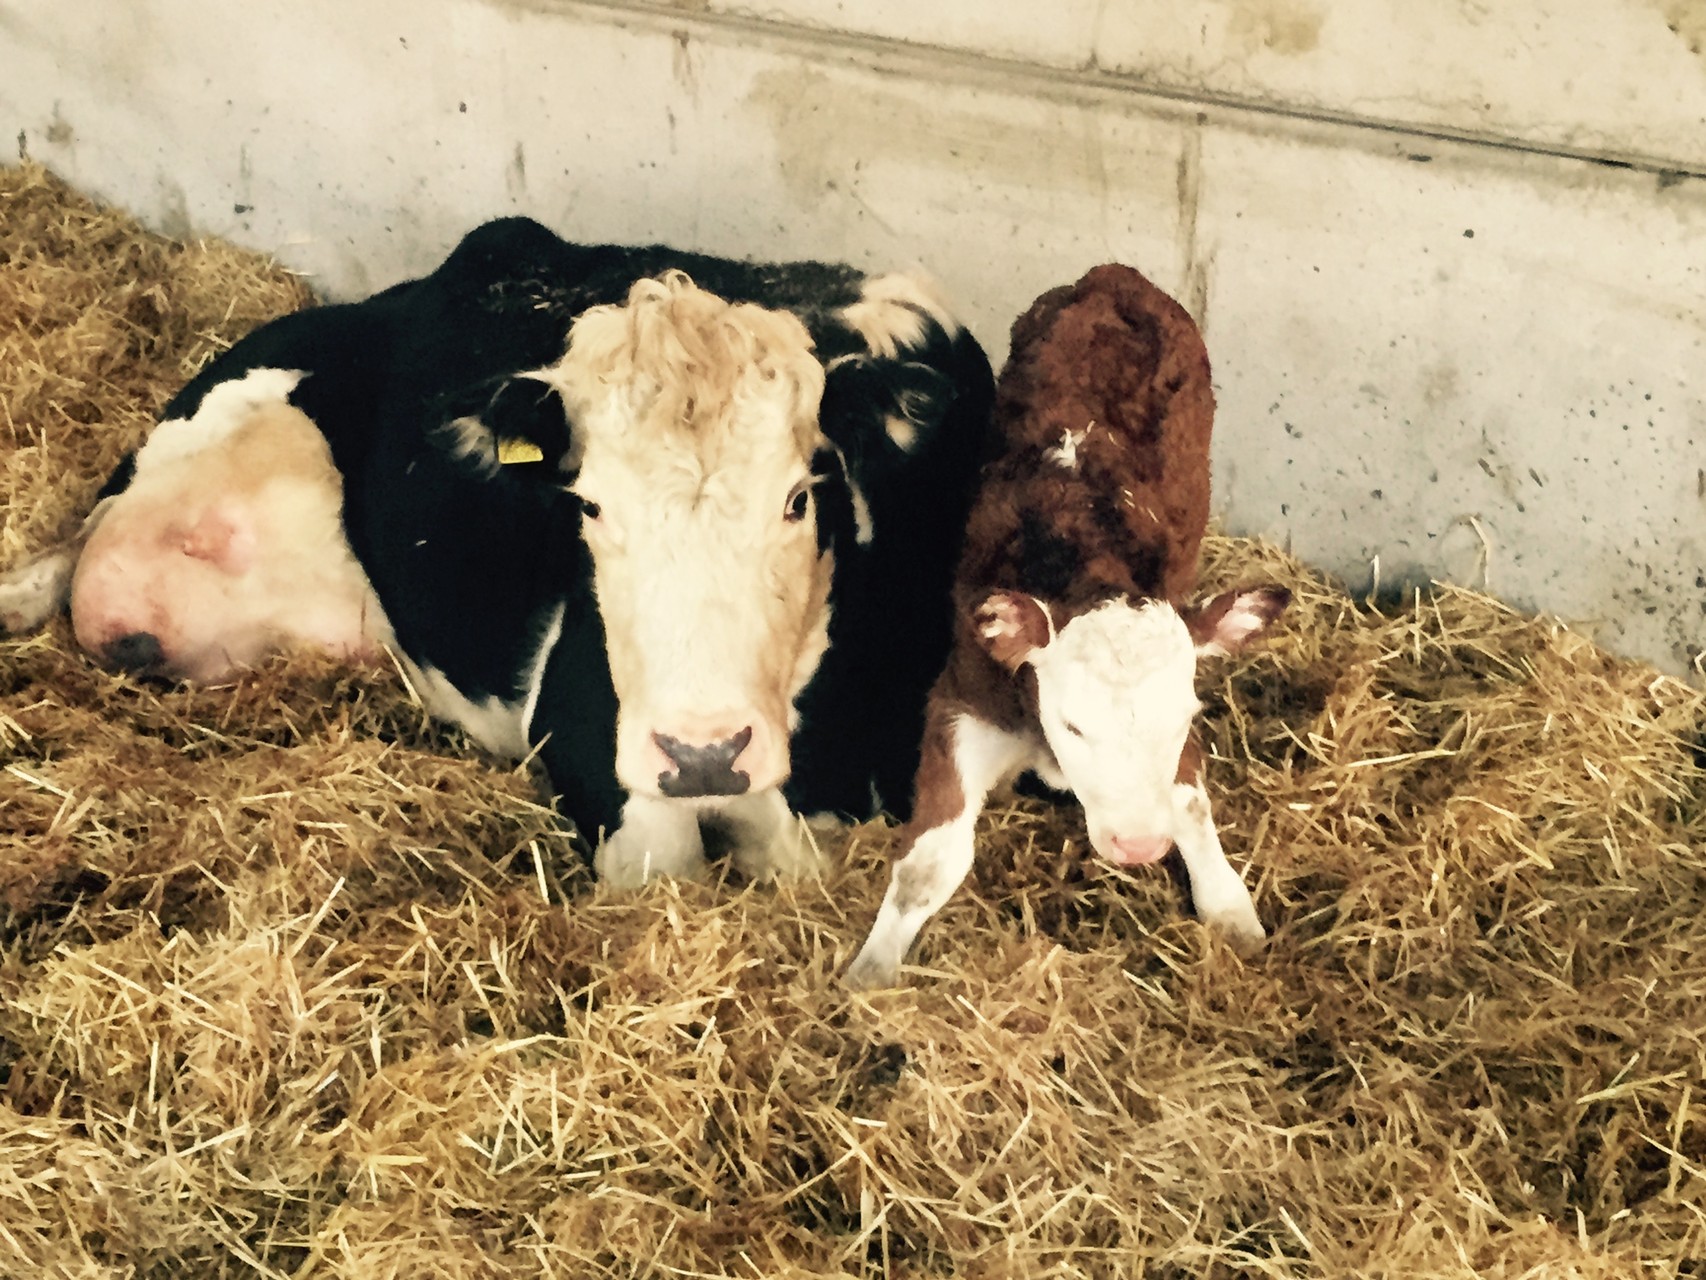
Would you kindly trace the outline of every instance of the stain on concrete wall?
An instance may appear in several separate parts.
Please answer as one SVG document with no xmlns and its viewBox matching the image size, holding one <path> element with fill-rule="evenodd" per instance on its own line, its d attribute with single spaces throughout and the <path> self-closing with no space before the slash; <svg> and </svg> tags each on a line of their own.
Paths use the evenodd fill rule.
<svg viewBox="0 0 1706 1280">
<path fill-rule="evenodd" d="M 812 200 L 856 181 L 864 158 L 880 156 L 885 164 L 1013 186 L 1058 190 L 1066 198 L 1103 196 L 1105 175 L 1093 129 L 1076 108 L 1043 106 L 1023 117 L 1011 112 L 983 113 L 944 107 L 914 85 L 860 85 L 802 66 L 765 71 L 756 76 L 746 101 L 763 119 L 775 141 L 780 174 L 797 197 Z"/>
<path fill-rule="evenodd" d="M 1706 56 L 1706 5 L 1699 0 L 1660 0 L 1660 7 L 1667 25 L 1695 55 Z"/>
<path fill-rule="evenodd" d="M 1318 47 L 1326 14 L 1322 8 L 1305 0 L 1236 0 L 1228 24 L 1228 36 L 1246 53 L 1264 50 L 1286 55 L 1305 55 Z"/>
</svg>

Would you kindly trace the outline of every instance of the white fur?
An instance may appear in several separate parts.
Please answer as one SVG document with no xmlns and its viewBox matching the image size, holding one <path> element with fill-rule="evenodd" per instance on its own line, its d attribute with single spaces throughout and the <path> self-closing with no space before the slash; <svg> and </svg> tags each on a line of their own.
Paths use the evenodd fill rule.
<svg viewBox="0 0 1706 1280">
<path fill-rule="evenodd" d="M 434 717 L 460 727 L 473 741 L 492 753 L 514 759 L 525 757 L 533 747 L 531 728 L 547 665 L 561 635 L 565 606 L 560 603 L 548 613 L 522 683 L 523 693 L 517 698 L 506 700 L 490 694 L 477 701 L 464 694 L 435 666 L 417 664 L 405 654 L 396 655 L 424 708 Z"/>
<path fill-rule="evenodd" d="M 902 959 L 925 922 L 939 910 L 963 881 L 972 864 L 975 852 L 975 824 L 990 789 L 1018 773 L 1035 754 L 1035 743 L 963 714 L 953 724 L 953 763 L 965 800 L 960 812 L 947 822 L 919 833 L 908 853 L 895 865 L 886 894 L 868 938 L 846 974 L 845 983 L 856 990 L 888 985 L 895 981 Z"/>
<path fill-rule="evenodd" d="M 817 551 L 814 511 L 798 522 L 785 519 L 791 493 L 809 483 L 811 455 L 825 442 L 816 423 L 824 376 L 803 325 L 789 313 L 726 303 L 677 274 L 636 283 L 626 306 L 594 308 L 577 319 L 564 360 L 553 373 L 575 425 L 582 458 L 574 489 L 598 510 L 584 525 L 619 703 L 617 775 L 630 792 L 657 797 L 660 774 L 671 771 L 653 735 L 706 745 L 752 729 L 752 740 L 736 763 L 756 793 L 778 785 L 787 774 L 792 704 L 827 647 L 830 560 Z"/>
<path fill-rule="evenodd" d="M 0 576 L 0 634 L 18 634 L 40 628 L 67 603 L 79 549 L 72 547 L 61 547 L 43 554 Z"/>
<path fill-rule="evenodd" d="M 398 659 L 425 710 L 436 718 L 458 726 L 476 743 L 487 751 L 509 758 L 521 758 L 527 754 L 526 719 L 522 700 L 507 701 L 490 694 L 477 702 L 460 691 L 441 670 L 429 665 L 418 665 L 400 652 Z"/>
<path fill-rule="evenodd" d="M 1106 854 L 1114 837 L 1172 835 L 1172 783 L 1198 704 L 1193 685 L 1197 652 L 1182 618 L 1165 602 L 1148 602 L 1137 608 L 1117 600 L 1069 620 L 1050 644 L 1032 652 L 1029 660 L 1036 673 L 1039 725 L 1060 770 L 1083 805 L 1093 846 Z"/>
<path fill-rule="evenodd" d="M 660 876 L 695 880 L 704 879 L 707 873 L 697 808 L 691 803 L 635 793 L 625 803 L 619 830 L 606 836 L 595 856 L 595 868 L 601 883 L 616 891 L 634 890 Z"/>
<path fill-rule="evenodd" d="M 272 368 L 256 368 L 239 377 L 217 384 L 204 395 L 192 417 L 163 420 L 155 427 L 134 459 L 138 479 L 152 469 L 201 451 L 228 438 L 248 421 L 258 407 L 272 403 L 283 403 L 307 374 L 303 371 Z"/>
<path fill-rule="evenodd" d="M 842 320 L 861 335 L 873 355 L 892 360 L 902 349 L 920 346 L 932 320 L 950 336 L 959 332 L 959 324 L 948 307 L 936 283 L 924 274 L 893 273 L 866 281 L 861 290 L 861 300 L 846 307 L 839 313 Z"/>
</svg>

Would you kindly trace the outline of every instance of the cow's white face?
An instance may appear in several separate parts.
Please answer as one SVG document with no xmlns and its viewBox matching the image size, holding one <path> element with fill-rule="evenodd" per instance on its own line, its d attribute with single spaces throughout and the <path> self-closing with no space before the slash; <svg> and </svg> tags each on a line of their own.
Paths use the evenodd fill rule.
<svg viewBox="0 0 1706 1280">
<path fill-rule="evenodd" d="M 1031 597 L 1009 592 L 994 593 L 980 604 L 974 617 L 979 636 L 994 655 L 1012 668 L 1029 665 L 1035 674 L 1037 711 L 1043 734 L 1064 778 L 1084 807 L 1090 842 L 1100 856 L 1121 864 L 1150 863 L 1165 854 L 1180 823 L 1174 812 L 1182 757 L 1199 704 L 1193 684 L 1198 653 L 1234 651 L 1280 613 L 1289 596 L 1280 588 L 1259 588 L 1225 595 L 1183 615 L 1166 602 L 1113 600 L 1071 618 L 1057 631 L 1047 606 Z"/>
<path fill-rule="evenodd" d="M 803 323 L 789 313 L 727 303 L 673 274 L 635 284 L 626 305 L 595 308 L 576 320 L 564 360 L 548 375 L 561 389 L 574 430 L 579 469 L 573 488 L 585 505 L 584 525 L 619 703 L 616 769 L 623 786 L 641 794 L 683 796 L 732 794 L 775 787 L 788 775 L 792 705 L 826 648 L 831 559 L 818 548 L 811 461 L 824 442 L 817 420 L 824 376 Z"/>
</svg>

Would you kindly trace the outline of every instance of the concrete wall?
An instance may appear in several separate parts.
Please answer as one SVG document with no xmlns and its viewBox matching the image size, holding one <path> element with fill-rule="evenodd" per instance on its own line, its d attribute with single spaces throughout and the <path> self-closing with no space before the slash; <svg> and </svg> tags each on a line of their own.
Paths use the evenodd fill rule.
<svg viewBox="0 0 1706 1280">
<path fill-rule="evenodd" d="M 473 221 L 520 209 L 577 238 L 672 243 L 739 255 L 834 257 L 869 266 L 924 264 L 940 276 L 998 360 L 1008 324 L 1036 293 L 1111 258 L 1131 262 L 1180 295 L 1204 324 L 1221 392 L 1215 498 L 1229 528 L 1272 536 L 1356 586 L 1446 576 L 1573 619 L 1613 647 L 1683 671 L 1706 642 L 1706 7 L 1693 0 L 1453 0 L 1054 0 L 1049 5 L 979 0 L 685 0 L 678 5 L 537 0 L 0 0 L 0 129 L 79 187 L 126 206 L 171 234 L 217 234 L 274 252 L 334 297 L 357 295 L 428 268 Z"/>
</svg>

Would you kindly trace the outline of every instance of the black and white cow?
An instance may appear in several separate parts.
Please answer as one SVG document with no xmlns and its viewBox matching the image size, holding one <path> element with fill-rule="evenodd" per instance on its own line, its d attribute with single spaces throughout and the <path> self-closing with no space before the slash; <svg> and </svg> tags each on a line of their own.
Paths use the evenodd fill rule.
<svg viewBox="0 0 1706 1280">
<path fill-rule="evenodd" d="M 565 811 L 590 842 L 612 831 L 600 867 L 617 884 L 702 870 L 701 818 L 725 827 L 738 862 L 756 877 L 812 869 L 792 814 L 907 812 L 926 694 L 949 646 L 948 588 L 987 423 L 993 381 L 984 355 L 920 280 L 822 264 L 750 264 L 667 249 L 571 245 L 530 219 L 505 219 L 477 228 L 434 273 L 356 303 L 286 315 L 251 334 L 186 386 L 95 508 L 79 541 L 0 578 L 0 626 L 34 626 L 68 598 L 79 640 L 105 662 L 167 677 L 212 680 L 278 646 L 307 642 L 355 655 L 391 644 L 428 708 L 503 755 L 539 750 Z"/>
</svg>

